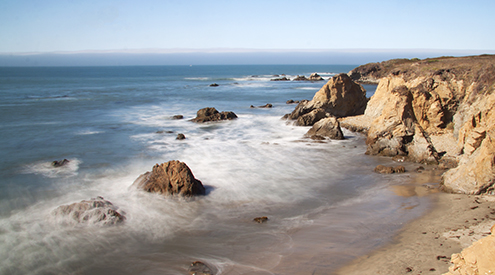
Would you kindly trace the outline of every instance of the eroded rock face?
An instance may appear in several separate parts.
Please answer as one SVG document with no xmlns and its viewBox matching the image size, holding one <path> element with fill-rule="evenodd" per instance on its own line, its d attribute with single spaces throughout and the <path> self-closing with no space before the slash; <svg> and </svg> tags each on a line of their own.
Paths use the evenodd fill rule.
<svg viewBox="0 0 495 275">
<path fill-rule="evenodd" d="M 340 74 L 331 78 L 315 95 L 311 101 L 302 101 L 289 116 L 289 119 L 296 120 L 305 115 L 317 109 L 322 109 L 331 116 L 342 117 L 363 114 L 367 104 L 366 92 L 362 86 L 354 82 L 345 74 Z"/>
<path fill-rule="evenodd" d="M 469 247 L 463 250 L 461 253 L 453 254 L 451 258 L 451 262 L 453 265 L 449 267 L 449 272 L 443 275 L 472 275 L 495 274 L 495 224 L 491 229 L 491 235 L 483 238 L 474 243 Z"/>
<path fill-rule="evenodd" d="M 132 185 L 133 187 L 147 191 L 161 194 L 176 195 L 189 197 L 192 196 L 205 194 L 205 189 L 201 182 L 195 178 L 192 172 L 186 164 L 176 160 L 175 160 L 164 163 L 155 165 L 151 171 L 141 175 L 136 179 Z"/>
<path fill-rule="evenodd" d="M 110 202 L 101 197 L 97 197 L 90 200 L 86 200 L 68 205 L 61 205 L 52 211 L 52 215 L 59 221 L 66 224 L 88 224 L 111 225 L 117 224 L 122 222 L 125 220 L 125 216 L 117 211 L 117 208 Z"/>
<path fill-rule="evenodd" d="M 378 64 L 368 64 L 353 72 L 353 77 L 361 81 L 377 77 L 381 77 L 377 90 L 368 103 L 364 115 L 341 119 L 341 124 L 347 128 L 365 129 L 367 133 L 367 154 L 392 156 L 397 155 L 413 161 L 431 163 L 439 162 L 444 168 L 453 168 L 444 174 L 442 188 L 447 191 L 472 194 L 495 193 L 495 134 L 493 130 L 495 123 L 495 56 L 476 56 L 457 58 L 440 58 L 424 60 L 394 60 Z"/>
<path fill-rule="evenodd" d="M 320 120 L 314 124 L 312 128 L 306 133 L 306 136 L 314 139 L 331 138 L 329 139 L 341 140 L 345 138 L 340 127 L 338 120 L 334 117 L 330 117 Z"/>
<path fill-rule="evenodd" d="M 192 119 L 192 121 L 200 123 L 215 121 L 236 119 L 237 115 L 233 112 L 229 111 L 225 112 L 218 112 L 215 108 L 211 107 L 207 107 L 197 111 L 197 115 L 196 118 Z"/>
</svg>

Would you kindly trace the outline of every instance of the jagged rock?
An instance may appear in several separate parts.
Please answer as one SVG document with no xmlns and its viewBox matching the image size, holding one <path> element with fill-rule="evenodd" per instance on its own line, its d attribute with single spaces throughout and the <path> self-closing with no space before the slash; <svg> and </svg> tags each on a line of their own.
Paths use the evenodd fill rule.
<svg viewBox="0 0 495 275">
<path fill-rule="evenodd" d="M 395 167 L 390 167 L 382 165 L 379 165 L 375 167 L 374 172 L 384 174 L 401 173 L 405 173 L 406 171 L 405 167 L 400 165 Z"/>
<path fill-rule="evenodd" d="M 233 112 L 230 111 L 226 112 L 218 112 L 215 108 L 209 107 L 201 109 L 199 111 L 198 109 L 196 118 L 192 119 L 192 121 L 201 123 L 213 121 L 228 120 L 236 119 L 237 115 Z"/>
<path fill-rule="evenodd" d="M 51 164 L 52 166 L 57 168 L 60 167 L 61 167 L 69 163 L 70 161 L 66 159 L 62 159 L 64 160 L 58 161 L 57 160 L 52 162 Z"/>
<path fill-rule="evenodd" d="M 316 109 L 321 109 L 333 116 L 340 117 L 363 114 L 367 104 L 366 92 L 362 86 L 354 82 L 345 74 L 340 74 L 331 78 L 315 95 L 311 101 L 301 101 L 289 117 L 290 119 L 295 120 L 311 112 Z"/>
<path fill-rule="evenodd" d="M 209 267 L 204 263 L 200 261 L 196 261 L 192 263 L 188 271 L 190 275 L 213 275 L 215 274 L 210 267 Z"/>
<path fill-rule="evenodd" d="M 495 224 L 491 229 L 491 235 L 483 238 L 475 242 L 470 246 L 466 248 L 460 253 L 452 254 L 451 259 L 452 264 L 449 268 L 449 272 L 443 275 L 474 275 L 493 274 L 495 271 Z"/>
<path fill-rule="evenodd" d="M 321 139 L 327 137 L 331 139 L 340 140 L 344 139 L 344 136 L 340 127 L 340 123 L 338 121 L 335 117 L 330 117 L 319 120 L 317 123 L 316 122 L 313 126 L 306 134 L 306 136 L 315 139 Z"/>
<path fill-rule="evenodd" d="M 284 77 L 279 78 L 271 79 L 271 81 L 290 81 L 290 79 L 284 76 Z"/>
<path fill-rule="evenodd" d="M 308 80 L 311 81 L 320 81 L 325 80 L 322 77 L 315 72 L 316 73 L 312 73 L 309 77 Z"/>
<path fill-rule="evenodd" d="M 374 70 L 371 64 L 367 70 L 360 70 L 359 80 L 370 78 L 381 78 L 375 93 L 370 99 L 364 115 L 342 120 L 342 125 L 351 129 L 353 125 L 368 126 L 367 150 L 368 154 L 400 155 L 410 160 L 420 162 L 440 162 L 441 168 L 452 168 L 444 174 L 441 188 L 446 191 L 472 194 L 489 193 L 495 192 L 495 153 L 494 144 L 495 134 L 492 130 L 495 123 L 495 56 L 490 55 L 454 58 L 446 57 L 423 60 L 398 60 L 381 63 Z"/>
<path fill-rule="evenodd" d="M 308 79 L 304 76 L 299 76 L 299 75 L 292 80 L 294 81 L 308 81 Z"/>
<path fill-rule="evenodd" d="M 322 119 L 330 115 L 323 109 L 321 108 L 317 108 L 319 109 L 315 109 L 310 112 L 303 115 L 299 117 L 295 123 L 296 126 L 311 126 Z"/>
<path fill-rule="evenodd" d="M 68 205 L 61 205 L 52 211 L 52 215 L 60 221 L 64 223 L 73 224 L 88 224 L 113 225 L 125 221 L 125 216 L 117 211 L 117 208 L 110 202 L 101 197 L 97 197 L 90 200 L 86 200 Z"/>
<path fill-rule="evenodd" d="M 132 185 L 133 187 L 147 191 L 161 194 L 165 194 L 185 196 L 204 195 L 205 193 L 205 189 L 201 182 L 195 178 L 192 172 L 186 164 L 177 160 L 173 160 L 165 163 L 155 165 L 151 172 L 147 172 L 139 176 Z"/>
<path fill-rule="evenodd" d="M 181 133 L 179 133 L 176 138 L 178 140 L 182 140 L 186 139 L 185 135 Z"/>
</svg>

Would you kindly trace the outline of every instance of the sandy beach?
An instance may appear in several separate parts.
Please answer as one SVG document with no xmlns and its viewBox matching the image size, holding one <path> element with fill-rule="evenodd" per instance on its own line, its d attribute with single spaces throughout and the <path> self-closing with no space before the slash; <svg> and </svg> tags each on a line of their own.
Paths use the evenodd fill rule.
<svg viewBox="0 0 495 275">
<path fill-rule="evenodd" d="M 491 226 L 495 224 L 495 198 L 491 196 L 473 196 L 461 194 L 451 194 L 439 192 L 430 194 L 434 201 L 434 207 L 430 212 L 423 216 L 406 224 L 390 244 L 367 255 L 358 258 L 336 272 L 343 275 L 361 274 L 442 274 L 447 272 L 450 265 L 450 258 L 453 253 L 458 253 L 475 241 L 489 235 Z"/>
</svg>

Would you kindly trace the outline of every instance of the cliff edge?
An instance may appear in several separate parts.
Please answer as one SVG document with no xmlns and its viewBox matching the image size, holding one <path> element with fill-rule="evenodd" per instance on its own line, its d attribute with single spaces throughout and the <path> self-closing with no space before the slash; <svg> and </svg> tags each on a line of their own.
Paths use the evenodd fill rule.
<svg viewBox="0 0 495 275">
<path fill-rule="evenodd" d="M 467 57 L 444 57 L 421 60 L 417 59 L 399 59 L 363 65 L 349 72 L 349 76 L 356 82 L 378 83 L 376 91 L 369 101 L 363 115 L 341 118 L 341 126 L 354 130 L 361 130 L 367 133 L 367 154 L 397 157 L 421 163 L 438 163 L 444 168 L 451 168 L 443 174 L 442 188 L 447 191 L 458 193 L 475 194 L 487 193 L 495 195 L 495 55 L 482 55 Z"/>
</svg>

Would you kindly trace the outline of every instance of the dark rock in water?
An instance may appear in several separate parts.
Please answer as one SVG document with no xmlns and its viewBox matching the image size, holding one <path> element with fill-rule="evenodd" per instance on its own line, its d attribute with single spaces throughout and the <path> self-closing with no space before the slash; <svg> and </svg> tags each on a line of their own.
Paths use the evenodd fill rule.
<svg viewBox="0 0 495 275">
<path fill-rule="evenodd" d="M 405 173 L 406 171 L 405 167 L 400 165 L 395 167 L 389 167 L 381 165 L 379 165 L 375 167 L 374 171 L 378 173 L 384 174 L 401 173 Z"/>
<path fill-rule="evenodd" d="M 116 207 L 110 202 L 99 196 L 90 200 L 86 200 L 68 205 L 61 205 L 52 211 L 52 215 L 58 218 L 62 218 L 64 222 L 71 224 L 90 224 L 113 225 L 125 221 L 125 216 L 118 212 Z"/>
<path fill-rule="evenodd" d="M 264 216 L 262 217 L 257 217 L 252 220 L 259 223 L 263 223 L 268 221 L 268 217 Z"/>
<path fill-rule="evenodd" d="M 213 121 L 228 120 L 236 119 L 237 115 L 235 113 L 228 111 L 230 112 L 218 112 L 215 108 L 211 107 L 207 107 L 207 108 L 200 109 L 197 113 L 197 117 L 191 120 L 194 122 L 198 122 L 201 123 Z"/>
<path fill-rule="evenodd" d="M 306 136 L 315 139 L 323 139 L 327 137 L 331 139 L 340 140 L 344 139 L 344 136 L 340 127 L 338 120 L 334 117 L 329 117 L 320 120 L 316 123 L 313 126 L 306 134 Z"/>
<path fill-rule="evenodd" d="M 299 101 L 295 101 L 291 99 L 289 100 L 288 101 L 287 99 L 286 104 L 295 104 L 301 102 Z"/>
<path fill-rule="evenodd" d="M 284 76 L 284 77 L 279 78 L 271 79 L 271 81 L 290 81 L 290 79 Z"/>
<path fill-rule="evenodd" d="M 213 275 L 215 274 L 210 267 L 209 267 L 204 263 L 200 261 L 196 261 L 192 263 L 188 271 L 190 275 Z"/>
<path fill-rule="evenodd" d="M 310 81 L 320 81 L 325 80 L 322 77 L 315 72 L 316 73 L 312 73 L 308 79 Z"/>
<path fill-rule="evenodd" d="M 185 196 L 189 197 L 192 196 L 205 194 L 205 189 L 201 182 L 195 178 L 192 172 L 186 164 L 177 160 L 173 160 L 165 163 L 155 165 L 151 172 L 147 172 L 139 176 L 134 182 L 132 186 L 146 191 L 155 193 Z"/>
<path fill-rule="evenodd" d="M 175 120 L 183 119 L 184 118 L 183 115 L 175 115 L 171 118 Z"/>
<path fill-rule="evenodd" d="M 262 106 L 259 106 L 259 108 L 272 108 L 273 106 L 274 105 L 268 103 Z"/>
<path fill-rule="evenodd" d="M 217 87 L 220 85 L 216 83 L 212 83 L 214 84 L 211 84 L 208 86 L 213 87 Z"/>
<path fill-rule="evenodd" d="M 61 167 L 69 163 L 70 161 L 66 159 L 64 159 L 60 161 L 53 161 L 52 164 L 53 167 Z"/>
<path fill-rule="evenodd" d="M 300 76 L 298 75 L 297 77 L 292 80 L 295 81 L 307 81 L 308 79 L 304 76 Z"/>
<path fill-rule="evenodd" d="M 181 133 L 179 133 L 176 138 L 178 140 L 182 140 L 186 139 L 185 135 Z"/>
</svg>

